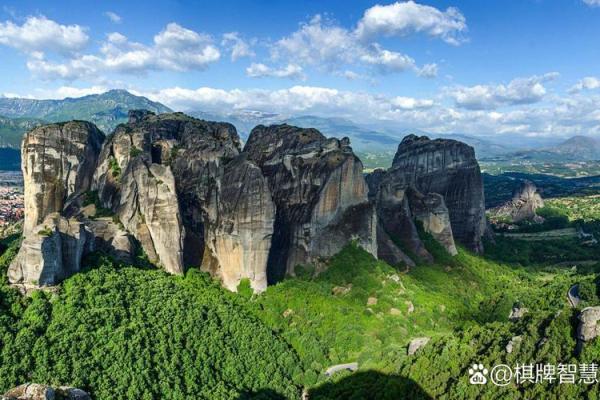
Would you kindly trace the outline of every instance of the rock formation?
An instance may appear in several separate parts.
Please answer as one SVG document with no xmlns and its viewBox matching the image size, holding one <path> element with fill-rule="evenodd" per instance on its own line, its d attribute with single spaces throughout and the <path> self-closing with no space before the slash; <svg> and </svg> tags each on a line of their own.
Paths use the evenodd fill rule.
<svg viewBox="0 0 600 400">
<path fill-rule="evenodd" d="M 36 128 L 24 136 L 22 151 L 22 165 L 25 189 L 25 218 L 23 230 L 24 239 L 20 251 L 8 270 L 8 275 L 10 283 L 21 283 L 37 285 L 53 285 L 80 270 L 81 258 L 88 246 L 89 233 L 77 219 L 61 216 L 75 203 L 79 201 L 84 193 L 90 189 L 98 155 L 104 138 L 103 134 L 92 124 L 78 121 L 48 125 Z"/>
<path fill-rule="evenodd" d="M 365 179 L 361 161 L 354 155 L 348 139 L 325 138 L 319 131 L 285 125 L 259 126 L 252 130 L 243 152 L 235 128 L 230 124 L 204 121 L 178 113 L 156 115 L 146 111 L 131 111 L 127 123 L 119 125 L 105 142 L 103 134 L 92 124 L 77 121 L 38 127 L 26 135 L 22 149 L 25 180 L 25 240 L 8 273 L 11 282 L 29 285 L 54 285 L 80 270 L 82 257 L 93 251 L 103 251 L 124 262 L 132 262 L 140 246 L 150 261 L 173 274 L 183 274 L 186 266 L 196 266 L 220 279 L 226 288 L 234 291 L 245 278 L 257 292 L 295 272 L 296 265 L 315 264 L 318 272 L 327 265 L 323 261 L 340 251 L 350 241 L 393 264 L 415 265 L 416 258 L 431 262 L 433 258 L 420 240 L 417 222 L 452 254 L 457 254 L 453 235 L 479 250 L 484 201 L 481 180 L 471 147 L 452 141 L 437 141 L 409 136 L 403 140 L 390 171 L 377 171 Z"/>
<path fill-rule="evenodd" d="M 485 233 L 486 227 L 483 184 L 479 166 L 475 156 L 473 148 L 459 141 L 444 139 L 431 140 L 424 136 L 420 137 L 409 135 L 403 139 L 399 146 L 391 168 L 387 175 L 393 175 L 396 182 L 403 182 L 424 194 L 435 193 L 442 195 L 448 210 L 452 231 L 454 238 L 471 250 L 479 253 L 483 251 L 482 237 Z"/>
<path fill-rule="evenodd" d="M 0 400 L 91 400 L 90 395 L 81 389 L 63 386 L 62 387 L 54 388 L 44 385 L 32 383 L 24 384 L 10 390 L 0 397 Z"/>
<path fill-rule="evenodd" d="M 54 212 L 62 212 L 66 205 L 77 196 L 89 190 L 96 165 L 96 161 L 104 139 L 104 134 L 91 123 L 79 121 L 46 125 L 36 128 L 25 134 L 22 145 L 22 168 L 25 188 L 24 199 L 26 212 L 23 230 L 23 234 L 26 238 L 34 227 L 42 222 L 47 215 Z"/>
<path fill-rule="evenodd" d="M 600 307 L 585 307 L 581 312 L 578 317 L 579 321 L 580 321 L 577 329 L 577 339 L 586 342 L 591 340 L 597 337 L 600 333 L 599 320 L 600 322 Z"/>
<path fill-rule="evenodd" d="M 267 267 L 269 282 L 279 281 L 287 274 L 294 274 L 295 265 L 308 263 L 332 256 L 352 239 L 376 256 L 376 221 L 374 207 L 368 201 L 368 188 L 362 173 L 362 163 L 353 153 L 348 139 L 327 139 L 316 129 L 302 129 L 285 125 L 259 126 L 252 131 L 243 152 L 250 160 L 260 167 L 269 184 L 276 210 L 271 248 Z"/>
<path fill-rule="evenodd" d="M 422 224 L 424 230 L 432 235 L 446 250 L 451 255 L 457 255 L 458 253 L 455 243 L 448 210 L 443 195 L 436 193 L 429 193 L 424 195 L 413 189 L 409 189 L 409 204 L 416 220 Z"/>
<path fill-rule="evenodd" d="M 496 218 L 507 219 L 513 223 L 519 222 L 525 220 L 531 220 L 535 222 L 542 222 L 544 219 L 536 214 L 536 210 L 544 206 L 543 200 L 537 189 L 536 185 L 530 181 L 526 180 L 521 182 L 521 185 L 513 193 L 512 199 L 506 203 L 496 208 L 492 209 L 490 213 Z"/>
</svg>

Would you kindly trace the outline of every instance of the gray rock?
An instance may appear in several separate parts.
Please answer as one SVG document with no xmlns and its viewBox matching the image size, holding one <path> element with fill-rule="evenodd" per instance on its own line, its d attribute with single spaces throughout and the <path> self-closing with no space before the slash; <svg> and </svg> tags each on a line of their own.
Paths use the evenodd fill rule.
<svg viewBox="0 0 600 400">
<path fill-rule="evenodd" d="M 505 348 L 506 352 L 510 354 L 512 353 L 516 346 L 517 347 L 522 341 L 522 337 L 520 336 L 515 336 L 511 338 L 511 339 L 507 344 Z"/>
<path fill-rule="evenodd" d="M 362 171 L 362 164 L 352 151 L 348 139 L 327 139 L 316 129 L 302 129 L 285 125 L 259 126 L 252 130 L 244 151 L 248 158 L 259 166 L 267 180 L 277 210 L 267 270 L 269 283 L 280 281 L 287 274 L 293 275 L 296 265 L 314 262 L 331 256 L 341 250 L 350 240 L 354 240 L 373 255 L 377 253 L 375 212 L 367 197 L 368 189 Z"/>
<path fill-rule="evenodd" d="M 508 317 L 509 320 L 514 321 L 520 319 L 528 312 L 528 308 L 522 307 L 519 305 L 514 305 L 511 310 Z"/>
<path fill-rule="evenodd" d="M 81 270 L 81 259 L 92 237 L 82 223 L 73 218 L 67 219 L 56 212 L 47 216 L 41 224 L 33 228 L 24 239 L 18 254 L 11 264 L 8 270 L 9 281 L 16 284 L 27 283 L 42 286 L 48 286 L 55 285 L 68 277 Z"/>
<path fill-rule="evenodd" d="M 416 219 L 422 223 L 424 230 L 432 235 L 434 239 L 442 245 L 450 255 L 457 255 L 458 253 L 455 243 L 448 211 L 443 196 L 437 193 L 429 193 L 425 195 L 413 189 L 408 189 L 410 208 Z"/>
<path fill-rule="evenodd" d="M 540 224 L 544 219 L 536 214 L 536 210 L 544 206 L 543 200 L 537 189 L 536 185 L 530 181 L 526 180 L 521 183 L 519 188 L 514 191 L 512 199 L 506 203 L 489 211 L 494 218 L 505 218 L 514 223 L 526 220 L 530 220 Z"/>
<path fill-rule="evenodd" d="M 36 128 L 24 135 L 22 146 L 22 168 L 24 180 L 24 194 L 25 218 L 23 230 L 23 234 L 26 238 L 33 228 L 41 223 L 48 214 L 55 212 L 62 212 L 72 199 L 89 190 L 96 165 L 98 155 L 104 140 L 104 134 L 91 123 L 79 121 L 46 125 Z"/>
<path fill-rule="evenodd" d="M 596 306 L 594 307 L 590 307 L 584 308 L 581 312 L 578 317 L 579 323 L 577 330 L 577 339 L 584 341 L 589 341 L 597 337 L 600 333 L 600 328 L 598 325 L 598 321 L 600 321 L 600 306 Z"/>
<path fill-rule="evenodd" d="M 267 264 L 273 232 L 276 210 L 267 181 L 260 168 L 241 156 L 226 165 L 224 174 L 220 181 L 220 191 L 216 204 L 210 206 L 218 212 L 208 215 L 206 247 L 201 269 L 208 271 L 214 276 L 218 276 L 229 290 L 235 291 L 241 279 L 248 278 L 255 292 L 265 291 L 267 284 Z"/>
<path fill-rule="evenodd" d="M 483 252 L 482 238 L 486 230 L 486 225 L 483 184 L 479 166 L 475 156 L 473 148 L 459 141 L 444 139 L 431 140 L 424 136 L 420 137 L 409 135 L 403 139 L 399 146 L 391 168 L 386 175 L 395 182 L 397 186 L 413 187 L 422 193 L 437 193 L 443 196 L 448 211 L 454 238 L 472 250 L 479 253 Z"/>
<path fill-rule="evenodd" d="M 63 386 L 58 388 L 54 388 L 44 385 L 32 383 L 28 383 L 19 386 L 6 392 L 1 398 L 3 400 L 91 400 L 90 395 L 81 389 Z"/>
<path fill-rule="evenodd" d="M 410 341 L 408 348 L 408 355 L 414 355 L 419 349 L 423 347 L 430 341 L 430 337 L 419 337 L 421 338 L 416 338 Z"/>
</svg>

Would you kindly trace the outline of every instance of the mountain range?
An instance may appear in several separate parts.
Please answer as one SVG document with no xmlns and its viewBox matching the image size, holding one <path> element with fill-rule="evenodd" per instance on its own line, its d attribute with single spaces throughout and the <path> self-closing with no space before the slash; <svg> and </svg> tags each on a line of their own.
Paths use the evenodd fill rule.
<svg viewBox="0 0 600 400">
<path fill-rule="evenodd" d="M 235 110 L 227 113 L 196 110 L 187 114 L 205 120 L 229 122 L 235 126 L 242 141 L 246 141 L 251 130 L 258 125 L 286 124 L 306 128 L 313 127 L 329 136 L 349 138 L 353 148 L 361 158 L 367 169 L 390 166 L 399 141 L 408 134 L 426 135 L 432 138 L 453 139 L 461 141 L 473 147 L 478 159 L 488 161 L 561 162 L 596 160 L 600 158 L 600 140 L 586 136 L 575 136 L 561 143 L 557 139 L 538 137 L 479 135 L 470 135 L 459 133 L 438 134 L 381 123 L 362 125 L 345 118 L 308 115 L 285 115 L 252 110 Z M 132 109 L 144 109 L 157 113 L 164 113 L 172 111 L 169 107 L 141 96 L 134 95 L 125 90 L 112 90 L 104 93 L 60 100 L 41 100 L 18 98 L 0 98 L 0 147 L 19 148 L 23 133 L 43 123 L 64 121 L 73 119 L 91 121 L 106 133 L 110 133 L 119 124 L 127 121 L 127 112 Z"/>
<path fill-rule="evenodd" d="M 168 107 L 141 96 L 136 96 L 124 90 L 111 90 L 104 93 L 85 96 L 77 98 L 67 98 L 60 100 L 43 100 L 20 98 L 0 98 L 0 140 L 0 146 L 5 147 L 19 147 L 22 133 L 43 122 L 57 122 L 71 120 L 84 120 L 92 122 L 105 132 L 109 133 L 120 123 L 127 122 L 127 114 L 130 109 L 146 109 L 158 113 L 163 113 L 172 111 Z"/>
</svg>

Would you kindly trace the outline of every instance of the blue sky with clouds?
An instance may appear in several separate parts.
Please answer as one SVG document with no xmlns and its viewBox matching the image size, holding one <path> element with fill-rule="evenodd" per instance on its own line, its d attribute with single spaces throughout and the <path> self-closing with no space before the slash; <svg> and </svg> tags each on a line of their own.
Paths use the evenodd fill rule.
<svg viewBox="0 0 600 400">
<path fill-rule="evenodd" d="M 164 1 L 158 2 L 3 1 L 0 13 L 0 93 L 6 96 L 58 98 L 99 92 L 118 87 L 161 101 L 175 109 L 232 112 L 239 110 L 260 110 L 292 115 L 309 114 L 344 117 L 363 123 L 380 123 L 401 128 L 417 128 L 434 132 L 456 132 L 476 134 L 519 134 L 537 136 L 600 135 L 600 0 L 536 0 L 384 2 L 364 1 L 223 1 L 215 2 Z"/>
</svg>

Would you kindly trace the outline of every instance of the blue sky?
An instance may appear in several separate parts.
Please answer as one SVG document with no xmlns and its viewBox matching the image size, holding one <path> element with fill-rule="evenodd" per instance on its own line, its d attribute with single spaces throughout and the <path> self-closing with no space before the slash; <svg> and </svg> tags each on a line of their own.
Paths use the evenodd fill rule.
<svg viewBox="0 0 600 400">
<path fill-rule="evenodd" d="M 223 1 L 215 2 L 139 2 L 13 1 L 3 1 L 0 13 L 0 93 L 9 97 L 59 98 L 100 92 L 113 88 L 123 88 L 163 102 L 175 109 L 232 112 L 243 110 L 271 111 L 289 115 L 316 114 L 349 118 L 358 122 L 442 132 L 481 134 L 519 134 L 537 136 L 600 135 L 600 0 L 540 0 L 381 2 L 367 1 Z"/>
</svg>

